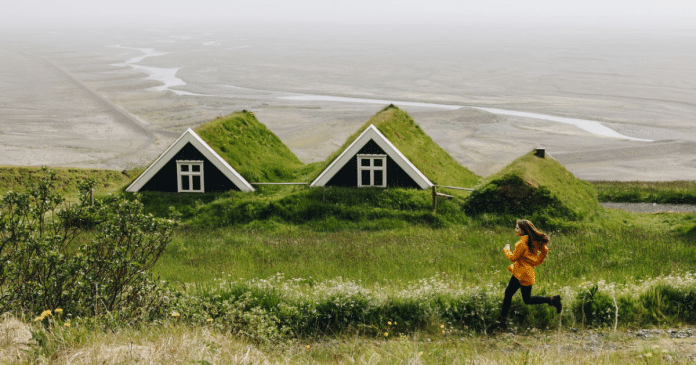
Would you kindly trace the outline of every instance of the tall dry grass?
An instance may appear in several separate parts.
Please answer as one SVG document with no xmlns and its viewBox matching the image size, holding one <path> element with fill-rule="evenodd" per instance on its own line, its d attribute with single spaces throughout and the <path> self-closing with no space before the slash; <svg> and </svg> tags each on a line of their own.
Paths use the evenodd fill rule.
<svg viewBox="0 0 696 365">
<path fill-rule="evenodd" d="M 230 334 L 207 327 L 176 324 L 146 326 L 138 329 L 126 328 L 116 331 L 92 331 L 83 341 L 68 345 L 69 341 L 55 348 L 53 352 L 45 352 L 32 340 L 27 340 L 26 333 L 32 331 L 50 342 L 59 342 L 71 336 L 69 332 L 80 333 L 80 329 L 69 328 L 62 332 L 24 323 L 6 315 L 0 323 L 0 334 L 7 336 L 7 329 L 21 327 L 10 343 L 15 344 L 7 348 L 8 340 L 3 340 L 0 350 L 0 362 L 4 364 L 160 364 L 440 364 L 640 364 L 692 363 L 696 357 L 696 342 L 692 339 L 672 339 L 666 336 L 650 338 L 635 338 L 624 332 L 544 332 L 532 331 L 523 335 L 506 334 L 494 336 L 479 336 L 459 337 L 422 333 L 410 336 L 398 336 L 373 339 L 349 335 L 330 339 L 290 343 L 273 347 L 251 345 Z"/>
</svg>

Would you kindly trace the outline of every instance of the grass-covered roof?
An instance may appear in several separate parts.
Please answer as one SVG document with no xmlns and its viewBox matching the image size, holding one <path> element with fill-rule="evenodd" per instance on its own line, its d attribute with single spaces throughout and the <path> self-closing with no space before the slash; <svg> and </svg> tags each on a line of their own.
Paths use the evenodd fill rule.
<svg viewBox="0 0 696 365">
<path fill-rule="evenodd" d="M 467 213 L 505 213 L 517 215 L 521 217 L 564 216 L 570 218 L 581 218 L 596 210 L 599 206 L 594 188 L 588 183 L 578 179 L 562 165 L 548 155 L 544 158 L 537 157 L 533 151 L 517 159 L 497 173 L 485 179 L 483 183 L 469 198 L 466 204 Z"/>
<path fill-rule="evenodd" d="M 296 181 L 306 167 L 286 145 L 272 132 L 268 128 L 258 121 L 252 112 L 242 111 L 223 117 L 219 117 L 198 127 L 195 132 L 204 140 L 240 174 L 249 182 L 287 182 Z"/>
<path fill-rule="evenodd" d="M 356 132 L 351 135 L 341 147 L 327 158 L 323 164 L 319 164 L 310 180 L 313 180 L 358 137 L 372 123 L 400 152 L 434 184 L 462 187 L 473 187 L 479 182 L 480 178 L 455 160 L 423 131 L 408 114 L 393 105 L 389 105 L 365 122 Z"/>
</svg>

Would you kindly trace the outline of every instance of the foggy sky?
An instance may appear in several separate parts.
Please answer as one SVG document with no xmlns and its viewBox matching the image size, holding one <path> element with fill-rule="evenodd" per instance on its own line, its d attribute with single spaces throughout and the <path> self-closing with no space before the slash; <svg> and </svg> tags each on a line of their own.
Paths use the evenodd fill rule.
<svg viewBox="0 0 696 365">
<path fill-rule="evenodd" d="M 4 1 L 0 13 L 0 23 L 5 27 L 35 27 L 48 26 L 93 27 L 116 26 L 221 25 L 233 23 L 274 24 L 370 24 L 459 25 L 463 24 L 514 27 L 518 26 L 541 27 L 553 26 L 627 28 L 679 28 L 696 29 L 696 2 L 691 0 L 577 0 L 572 2 L 553 0 L 315 0 L 115 0 L 31 0 L 11 1 Z"/>
</svg>

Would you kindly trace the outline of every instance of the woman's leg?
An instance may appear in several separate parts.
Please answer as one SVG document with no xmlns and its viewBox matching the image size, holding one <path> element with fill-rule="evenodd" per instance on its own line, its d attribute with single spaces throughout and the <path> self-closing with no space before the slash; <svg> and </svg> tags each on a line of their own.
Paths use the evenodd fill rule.
<svg viewBox="0 0 696 365">
<path fill-rule="evenodd" d="M 513 296 L 516 292 L 521 286 L 519 280 L 513 275 L 510 280 L 506 289 L 501 313 L 501 317 L 506 318 L 511 305 L 511 301 Z"/>
<path fill-rule="evenodd" d="M 551 297 L 531 296 L 532 285 L 529 286 L 521 286 L 521 292 L 524 303 L 528 305 L 547 304 L 551 303 Z"/>
</svg>

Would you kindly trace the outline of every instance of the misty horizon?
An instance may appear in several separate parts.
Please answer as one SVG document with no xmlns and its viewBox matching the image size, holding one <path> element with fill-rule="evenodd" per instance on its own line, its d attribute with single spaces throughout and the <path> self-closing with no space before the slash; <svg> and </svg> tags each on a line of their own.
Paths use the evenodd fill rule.
<svg viewBox="0 0 696 365">
<path fill-rule="evenodd" d="M 102 28 L 115 27 L 224 26 L 232 25 L 329 26 L 335 27 L 356 26 L 476 27 L 485 26 L 497 28 L 590 28 L 613 29 L 696 29 L 696 3 L 684 1 L 602 1 L 594 0 L 569 4 L 564 2 L 540 0 L 521 2 L 508 0 L 459 2 L 451 0 L 423 1 L 339 1 L 299 0 L 283 2 L 272 0 L 227 2 L 218 0 L 203 0 L 195 2 L 175 1 L 166 2 L 125 0 L 117 2 L 70 0 L 58 2 L 45 2 L 37 0 L 6 3 L 0 16 L 0 26 L 4 29 L 45 28 Z"/>
</svg>

